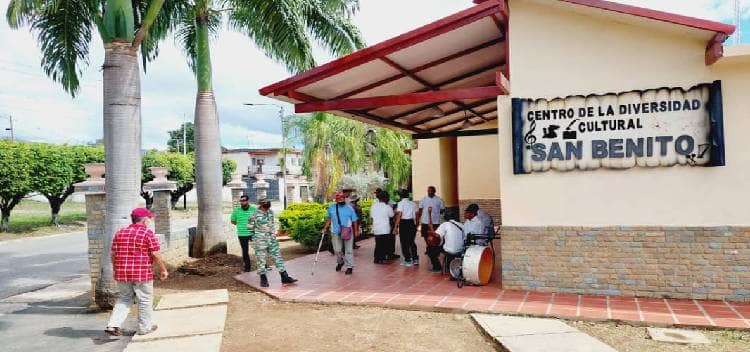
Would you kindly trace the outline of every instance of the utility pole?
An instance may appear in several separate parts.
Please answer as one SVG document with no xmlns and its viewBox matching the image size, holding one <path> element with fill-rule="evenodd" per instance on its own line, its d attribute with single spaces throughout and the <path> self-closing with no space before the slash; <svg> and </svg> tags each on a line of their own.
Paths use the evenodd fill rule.
<svg viewBox="0 0 750 352">
<path fill-rule="evenodd" d="M 742 21 L 741 16 L 741 0 L 735 0 L 734 3 L 734 13 L 735 19 L 736 31 L 734 34 L 734 44 L 738 46 L 741 42 L 741 30 L 742 32 L 741 25 Z"/>
<path fill-rule="evenodd" d="M 8 115 L 10 126 L 9 128 L 5 128 L 6 131 L 10 131 L 11 143 L 14 143 L 14 134 L 13 119 L 12 115 Z"/>
<path fill-rule="evenodd" d="M 281 163 L 281 167 L 282 177 L 284 181 L 283 184 L 283 191 L 284 195 L 283 200 L 283 209 L 287 209 L 287 186 L 286 167 L 287 159 L 286 138 L 287 128 L 286 124 L 286 120 L 283 114 L 283 108 L 279 106 L 279 117 L 281 122 L 282 132 L 282 148 L 283 162 Z"/>
<path fill-rule="evenodd" d="M 183 155 L 187 155 L 186 130 L 186 126 L 187 122 L 183 122 Z M 187 193 L 183 194 L 183 209 L 185 210 L 187 209 L 186 202 L 186 194 Z M 184 113 L 183 115 L 183 119 L 186 119 L 186 115 Z"/>
</svg>

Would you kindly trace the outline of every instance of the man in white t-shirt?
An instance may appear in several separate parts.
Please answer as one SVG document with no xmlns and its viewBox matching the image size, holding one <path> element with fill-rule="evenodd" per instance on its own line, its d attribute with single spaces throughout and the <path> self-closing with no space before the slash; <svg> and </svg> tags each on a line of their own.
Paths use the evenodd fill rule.
<svg viewBox="0 0 750 352">
<path fill-rule="evenodd" d="M 419 204 L 419 208 L 416 214 L 420 220 L 421 228 L 421 234 L 425 241 L 427 248 L 426 253 L 431 259 L 432 268 L 429 271 L 436 272 L 442 272 L 442 267 L 439 260 L 435 259 L 437 254 L 438 256 L 440 251 L 440 246 L 432 246 L 428 243 L 427 238 L 430 231 L 429 223 L 433 223 L 433 228 L 437 226 L 441 223 L 440 218 L 440 214 L 444 211 L 445 207 L 443 200 L 436 195 L 436 188 L 433 186 L 429 186 L 427 190 L 427 195 L 420 200 Z M 433 209 L 430 214 L 429 209 Z"/>
<path fill-rule="evenodd" d="M 375 236 L 376 243 L 374 253 L 374 263 L 379 264 L 385 264 L 389 254 L 390 241 L 393 236 L 391 232 L 390 220 L 394 215 L 393 209 L 387 203 L 387 196 L 382 192 L 378 194 L 378 200 L 371 206 L 370 213 L 372 220 L 372 231 Z"/>
<path fill-rule="evenodd" d="M 449 220 L 441 224 L 435 232 L 437 234 L 442 238 L 443 242 L 442 251 L 445 257 L 445 263 L 448 264 L 455 258 L 460 256 L 464 252 L 465 232 L 462 224 L 455 219 L 449 217 Z"/>
<path fill-rule="evenodd" d="M 400 240 L 402 251 L 404 258 L 402 265 L 407 266 L 418 265 L 419 261 L 415 242 L 417 219 L 416 215 L 417 209 L 416 203 L 410 200 L 408 190 L 403 189 L 398 193 L 401 198 L 397 205 L 396 214 L 394 224 L 394 235 L 398 234 Z"/>
</svg>

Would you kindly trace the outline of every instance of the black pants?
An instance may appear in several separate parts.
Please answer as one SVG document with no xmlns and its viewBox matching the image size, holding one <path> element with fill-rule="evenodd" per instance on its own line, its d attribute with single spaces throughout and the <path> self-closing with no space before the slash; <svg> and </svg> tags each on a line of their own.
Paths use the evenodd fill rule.
<svg viewBox="0 0 750 352">
<path fill-rule="evenodd" d="M 242 255 L 244 266 L 244 270 L 248 271 L 251 270 L 251 261 L 249 253 L 249 246 L 250 236 L 245 236 L 243 237 L 238 237 L 241 247 L 242 251 Z"/>
<path fill-rule="evenodd" d="M 386 254 L 391 258 L 395 257 L 395 247 L 396 249 L 395 242 L 396 240 L 394 235 L 391 233 L 387 234 L 386 235 L 388 240 L 387 245 L 388 245 Z"/>
<path fill-rule="evenodd" d="M 378 234 L 374 236 L 375 238 L 374 261 L 379 262 L 384 261 L 389 253 L 388 251 L 389 247 L 389 240 L 388 235 L 384 234 Z"/>
<path fill-rule="evenodd" d="M 415 242 L 416 232 L 416 226 L 413 219 L 407 220 L 401 220 L 399 224 L 399 232 L 400 242 L 404 259 L 405 260 L 412 260 L 418 258 L 417 247 Z"/>
<path fill-rule="evenodd" d="M 442 248 L 441 246 L 428 246 L 427 249 L 427 254 L 430 259 L 432 266 L 432 270 L 437 271 L 442 271 L 442 266 L 439 259 Z"/>
<path fill-rule="evenodd" d="M 453 260 L 453 259 L 461 257 L 462 255 L 461 253 L 455 254 L 442 250 L 443 255 L 444 253 L 444 258 L 445 270 L 450 273 L 450 264 Z"/>
</svg>

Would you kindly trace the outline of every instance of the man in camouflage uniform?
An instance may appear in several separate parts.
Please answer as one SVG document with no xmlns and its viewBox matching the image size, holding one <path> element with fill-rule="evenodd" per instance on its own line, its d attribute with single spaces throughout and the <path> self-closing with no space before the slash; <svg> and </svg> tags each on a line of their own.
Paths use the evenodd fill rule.
<svg viewBox="0 0 750 352">
<path fill-rule="evenodd" d="M 259 200 L 259 209 L 249 217 L 247 227 L 250 232 L 254 234 L 254 246 L 258 269 L 257 271 L 260 276 L 260 287 L 268 287 L 269 285 L 266 275 L 267 271 L 266 264 L 267 254 L 271 255 L 277 268 L 280 272 L 282 283 L 295 283 L 297 280 L 289 276 L 285 269 L 284 262 L 280 254 L 279 244 L 275 235 L 275 224 L 273 211 L 270 209 L 271 205 L 270 201 L 263 199 Z"/>
</svg>

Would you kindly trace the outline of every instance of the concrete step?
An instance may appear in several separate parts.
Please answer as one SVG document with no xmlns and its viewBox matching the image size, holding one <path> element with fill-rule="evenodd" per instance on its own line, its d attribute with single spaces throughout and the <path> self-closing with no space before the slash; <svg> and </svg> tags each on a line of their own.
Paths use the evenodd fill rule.
<svg viewBox="0 0 750 352">
<path fill-rule="evenodd" d="M 130 343 L 123 352 L 160 352 L 169 351 L 192 352 L 220 351 L 222 338 L 222 333 L 213 334 L 193 336 L 173 338 L 140 342 Z"/>
<path fill-rule="evenodd" d="M 229 300 L 228 290 L 224 289 L 217 290 L 213 290 L 197 291 L 181 293 L 169 294 L 162 296 L 155 310 L 163 310 L 185 308 L 205 306 L 221 304 L 227 304 Z"/>
<path fill-rule="evenodd" d="M 135 335 L 131 342 L 137 342 L 177 337 L 181 337 L 219 333 L 223 333 L 227 310 L 227 305 L 220 305 L 218 306 L 213 306 L 154 311 L 153 318 L 154 323 L 158 325 L 158 330 L 146 335 Z"/>
<path fill-rule="evenodd" d="M 486 314 L 471 314 L 472 317 L 484 331 L 506 349 L 511 352 L 545 352 L 553 350 L 557 352 L 616 352 L 616 350 L 600 341 L 558 320 L 552 319 L 532 318 Z"/>
</svg>

